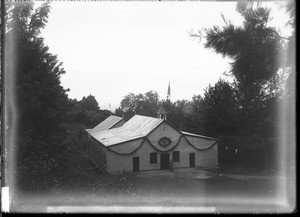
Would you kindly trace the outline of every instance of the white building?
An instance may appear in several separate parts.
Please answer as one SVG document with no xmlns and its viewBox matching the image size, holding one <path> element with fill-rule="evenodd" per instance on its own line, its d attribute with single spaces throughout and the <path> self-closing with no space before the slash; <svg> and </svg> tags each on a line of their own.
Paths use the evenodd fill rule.
<svg viewBox="0 0 300 217">
<path fill-rule="evenodd" d="M 159 118 L 136 115 L 123 125 L 123 119 L 115 116 L 111 116 L 93 129 L 86 130 L 88 137 L 88 152 L 90 157 L 97 167 L 106 173 L 129 172 L 133 172 L 157 170 L 163 170 L 194 167 L 203 168 L 218 168 L 218 147 L 216 139 L 186 132 L 180 131 L 167 124 L 165 111 L 162 107 L 158 112 Z M 109 125 L 120 127 L 102 127 Z M 115 120 L 116 124 L 111 124 Z"/>
</svg>

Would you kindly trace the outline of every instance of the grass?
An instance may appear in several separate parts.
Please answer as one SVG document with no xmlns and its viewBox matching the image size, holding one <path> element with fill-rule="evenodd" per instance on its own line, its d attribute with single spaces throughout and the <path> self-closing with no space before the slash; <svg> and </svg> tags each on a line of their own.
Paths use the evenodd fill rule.
<svg viewBox="0 0 300 217">
<path fill-rule="evenodd" d="M 129 175 L 123 174 L 106 175 L 96 168 L 85 152 L 84 148 L 78 138 L 80 131 L 86 127 L 82 124 L 76 123 L 72 124 L 65 124 L 67 131 L 67 136 L 65 139 L 65 147 L 49 158 L 46 149 L 42 149 L 34 154 L 28 155 L 31 156 L 23 161 L 25 162 L 20 164 L 18 170 L 23 175 L 17 175 L 16 179 L 19 187 L 20 192 L 29 193 L 34 192 L 32 193 L 71 192 L 90 192 L 94 193 L 98 192 L 103 193 L 120 193 L 120 192 L 128 194 L 136 193 L 133 182 L 132 183 Z"/>
<path fill-rule="evenodd" d="M 67 171 L 63 179 L 52 188 L 51 191 L 59 191 L 72 192 L 76 191 L 81 192 L 81 191 L 88 192 L 116 193 L 120 192 L 125 193 L 135 193 L 134 186 L 130 179 L 130 175 L 126 174 L 120 174 L 106 175 L 101 173 L 95 166 L 85 153 L 80 149 L 74 151 L 70 151 L 70 154 L 68 156 Z"/>
<path fill-rule="evenodd" d="M 87 128 L 82 124 L 75 123 L 73 124 L 65 124 L 68 134 L 68 140 L 70 144 L 65 154 L 67 162 L 66 167 L 66 174 L 63 180 L 55 185 L 52 191 L 65 191 L 69 192 L 80 191 L 89 192 L 116 193 L 120 193 L 120 192 L 129 194 L 137 192 L 128 174 L 113 174 L 115 175 L 104 174 L 98 169 L 96 167 L 89 158 L 85 151 L 83 146 L 76 141 L 81 129 Z"/>
</svg>

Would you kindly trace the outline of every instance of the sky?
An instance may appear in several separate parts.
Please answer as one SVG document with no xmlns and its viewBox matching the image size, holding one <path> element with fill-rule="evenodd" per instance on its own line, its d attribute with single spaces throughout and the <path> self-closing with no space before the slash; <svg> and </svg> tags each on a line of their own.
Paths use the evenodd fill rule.
<svg viewBox="0 0 300 217">
<path fill-rule="evenodd" d="M 203 43 L 190 37 L 188 33 L 192 30 L 196 31 L 203 28 L 209 28 L 215 25 L 223 27 L 224 23 L 221 14 L 235 25 L 241 25 L 243 21 L 242 17 L 236 10 L 236 2 L 171 1 L 167 2 L 147 1 L 134 2 L 130 1 L 79 1 L 75 2 L 65 1 L 55 1 L 50 4 L 52 8 L 49 17 L 48 22 L 42 33 L 50 52 L 57 55 L 67 73 L 61 76 L 62 87 L 70 89 L 69 97 L 79 100 L 84 96 L 94 95 L 101 109 L 107 109 L 113 111 L 119 106 L 123 97 L 129 93 L 145 93 L 151 90 L 157 91 L 161 99 L 166 99 L 169 81 L 171 88 L 171 100 L 184 99 L 191 100 L 193 95 L 203 94 L 204 90 L 209 84 L 213 85 L 221 78 L 227 80 L 232 79 L 222 73 L 230 69 L 229 62 L 233 61 L 215 53 L 210 49 L 204 48 Z M 288 31 L 285 25 L 289 17 L 274 2 L 265 3 L 272 7 L 273 21 L 269 24 L 278 28 L 283 35 L 287 35 Z"/>
</svg>

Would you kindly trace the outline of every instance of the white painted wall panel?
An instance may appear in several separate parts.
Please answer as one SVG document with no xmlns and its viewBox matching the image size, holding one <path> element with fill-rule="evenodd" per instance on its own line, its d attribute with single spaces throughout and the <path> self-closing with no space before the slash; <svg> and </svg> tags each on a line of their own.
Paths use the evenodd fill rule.
<svg viewBox="0 0 300 217">
<path fill-rule="evenodd" d="M 191 136 L 185 136 L 189 142 L 197 148 L 202 149 L 208 148 L 209 147 L 216 142 L 215 140 L 211 140 L 197 137 Z"/>
<path fill-rule="evenodd" d="M 178 145 L 171 151 L 167 152 L 162 152 L 158 151 L 146 140 L 141 147 L 137 151 L 132 154 L 128 155 L 121 155 L 108 151 L 107 156 L 107 166 L 108 172 L 114 173 L 121 172 L 133 172 L 133 157 L 139 157 L 140 172 L 141 171 L 160 170 L 160 153 L 169 153 L 172 158 L 172 151 L 179 151 L 180 153 L 180 163 L 173 163 L 173 168 L 187 168 L 190 166 L 189 161 L 189 153 L 195 153 L 195 166 L 203 168 L 211 168 L 218 167 L 218 152 L 217 145 L 213 146 L 211 149 L 200 151 L 196 149 L 189 145 L 187 141 L 183 138 Z M 150 152 L 157 152 L 157 164 L 150 164 Z M 129 143 L 125 145 L 130 145 Z"/>
<path fill-rule="evenodd" d="M 171 149 L 178 143 L 179 139 L 181 136 L 181 134 L 169 125 L 167 123 L 163 123 L 157 127 L 154 131 L 149 134 L 147 138 L 148 138 L 153 145 L 158 149 L 162 151 L 166 151 Z M 171 139 L 172 143 L 167 147 L 165 148 L 160 146 L 158 142 L 162 137 L 167 137 Z"/>
</svg>

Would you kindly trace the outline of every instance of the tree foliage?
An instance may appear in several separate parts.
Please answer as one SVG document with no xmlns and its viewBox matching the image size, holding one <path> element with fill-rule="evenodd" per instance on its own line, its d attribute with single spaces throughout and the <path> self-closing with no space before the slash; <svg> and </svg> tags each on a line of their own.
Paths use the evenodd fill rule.
<svg viewBox="0 0 300 217">
<path fill-rule="evenodd" d="M 44 3 L 40 8 L 34 9 L 32 2 L 14 2 L 13 18 L 13 30 L 9 33 L 12 35 L 14 52 L 14 66 L 16 90 L 16 102 L 19 109 L 20 133 L 26 137 L 25 141 L 29 139 L 34 141 L 49 142 L 54 139 L 56 139 L 56 135 L 61 131 L 60 126 L 64 119 L 66 113 L 69 109 L 69 104 L 67 94 L 67 90 L 62 87 L 60 83 L 60 76 L 66 72 L 62 67 L 62 63 L 58 60 L 56 55 L 49 53 L 49 48 L 44 44 L 43 39 L 39 36 L 41 29 L 45 27 L 50 9 L 50 3 Z"/>
<path fill-rule="evenodd" d="M 108 117 L 108 116 L 112 114 L 110 111 L 106 110 L 100 110 L 98 103 L 94 96 L 90 95 L 86 97 L 84 96 L 79 102 L 75 99 L 71 101 L 71 109 L 68 113 L 66 121 L 69 123 L 73 123 L 82 124 L 84 128 L 92 128 Z"/>
<path fill-rule="evenodd" d="M 79 105 L 81 109 L 83 109 L 93 111 L 99 111 L 100 107 L 98 106 L 98 102 L 96 100 L 94 96 L 90 95 L 86 97 L 83 97 L 81 101 L 79 101 Z"/>
<path fill-rule="evenodd" d="M 67 95 L 67 90 L 62 87 L 60 81 L 61 75 L 65 73 L 61 63 L 58 59 L 56 55 L 51 54 L 40 35 L 41 30 L 45 27 L 50 10 L 50 4 L 46 2 L 39 7 L 35 9 L 32 1 L 25 1 L 13 2 L 6 2 L 7 8 L 12 8 L 12 15 L 10 23 L 13 28 L 5 35 L 6 57 L 5 67 L 7 90 L 7 96 L 14 99 L 16 111 L 17 123 L 9 123 L 16 124 L 18 136 L 15 139 L 13 144 L 17 154 L 17 185 L 23 190 L 35 190 L 46 189 L 49 183 L 54 184 L 50 177 L 55 173 L 59 176 L 59 172 L 65 166 L 65 162 L 60 159 L 61 155 L 66 149 L 65 138 L 67 133 L 62 124 L 65 120 L 67 112 L 72 108 Z"/>
<path fill-rule="evenodd" d="M 176 102 L 171 102 L 168 98 L 167 100 L 163 100 L 159 103 L 166 109 L 167 113 L 167 119 L 168 123 L 172 125 L 174 127 L 180 130 L 189 130 L 191 126 L 190 119 L 192 106 L 190 101 L 185 99 L 179 100 L 174 101 Z"/>
<path fill-rule="evenodd" d="M 120 107 L 123 112 L 125 113 L 126 119 L 131 117 L 135 114 L 146 115 L 153 117 L 157 116 L 158 107 L 159 103 L 159 96 L 157 92 L 151 90 L 143 94 L 138 94 L 130 93 L 123 97 Z M 130 113 L 129 117 L 126 116 Z"/>
<path fill-rule="evenodd" d="M 231 58 L 229 75 L 235 79 L 231 84 L 220 81 L 213 86 L 209 86 L 205 91 L 204 97 L 197 100 L 201 110 L 194 109 L 198 115 L 197 121 L 205 133 L 220 138 L 220 153 L 226 153 L 222 149 L 222 144 L 227 147 L 231 146 L 235 149 L 240 149 L 242 154 L 247 155 L 247 150 L 256 149 L 253 153 L 265 152 L 265 163 L 253 156 L 253 159 L 259 162 L 268 164 L 273 161 L 269 159 L 269 153 L 277 149 L 278 137 L 278 111 L 279 103 L 283 95 L 283 82 L 287 73 L 294 66 L 288 61 L 282 64 L 282 56 L 292 60 L 294 55 L 293 46 L 293 37 L 289 38 L 281 37 L 274 27 L 269 26 L 270 16 L 270 9 L 259 7 L 253 8 L 254 3 L 237 3 L 237 9 L 244 19 L 243 25 L 239 26 L 234 25 L 223 16 L 224 25 L 203 29 L 196 34 L 192 32 L 190 36 L 205 39 L 204 47 L 214 50 L 218 54 Z M 292 73 L 289 73 L 288 83 L 293 85 L 293 78 Z"/>
<path fill-rule="evenodd" d="M 262 105 L 265 100 L 272 98 L 274 94 L 272 90 L 276 90 L 278 70 L 280 66 L 280 60 L 283 51 L 282 44 L 282 39 L 274 27 L 267 26 L 270 19 L 270 10 L 265 8 L 250 9 L 240 12 L 244 19 L 243 26 L 234 26 L 231 22 L 224 19 L 225 23 L 224 27 L 214 26 L 210 28 L 203 29 L 204 33 L 203 35 L 194 35 L 194 37 L 202 37 L 206 39 L 204 46 L 212 49 L 223 56 L 229 57 L 234 60 L 230 64 L 231 68 L 229 73 L 234 77 L 236 86 L 239 90 L 239 94 L 238 98 L 242 107 L 245 111 L 250 112 L 257 107 Z"/>
<path fill-rule="evenodd" d="M 228 134 L 232 133 L 236 131 L 237 124 L 236 115 L 238 111 L 238 103 L 236 97 L 236 90 L 227 82 L 223 80 L 219 80 L 214 86 L 208 85 L 210 86 L 205 89 L 203 101 L 203 116 L 202 120 L 205 127 L 205 133 L 210 134 L 214 136 L 219 136 Z"/>
</svg>

